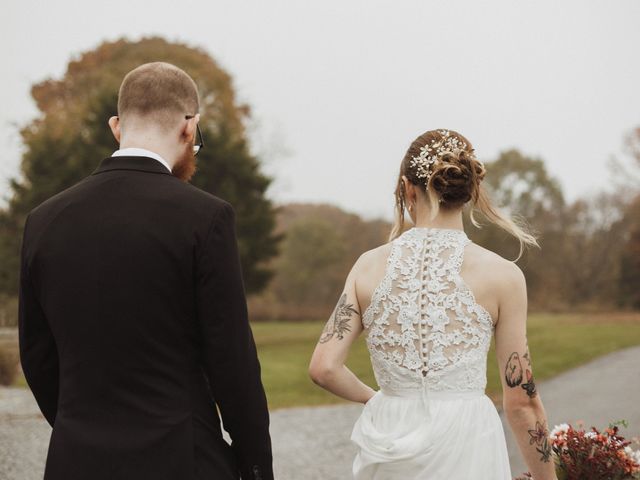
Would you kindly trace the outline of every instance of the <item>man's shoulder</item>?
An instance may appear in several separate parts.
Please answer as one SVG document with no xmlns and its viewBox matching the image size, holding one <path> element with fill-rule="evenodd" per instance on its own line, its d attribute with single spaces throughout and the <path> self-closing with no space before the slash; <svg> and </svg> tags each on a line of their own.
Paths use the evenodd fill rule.
<svg viewBox="0 0 640 480">
<path fill-rule="evenodd" d="M 233 209 L 230 203 L 219 197 L 203 190 L 189 183 L 180 180 L 172 176 L 161 175 L 166 180 L 158 190 L 162 192 L 158 199 L 159 201 L 163 198 L 176 204 L 195 211 L 201 211 L 206 214 L 223 209 Z M 46 199 L 31 210 L 28 216 L 32 218 L 48 217 L 57 210 L 76 200 L 80 200 L 85 196 L 97 195 L 101 185 L 94 183 L 99 177 L 90 175 L 77 183 Z"/>
<path fill-rule="evenodd" d="M 223 208 L 221 207 L 231 208 L 231 204 L 227 201 L 211 193 L 205 191 L 191 184 L 176 179 L 177 187 L 183 191 L 185 196 L 192 200 L 195 203 L 201 204 L 208 207 L 216 207 Z"/>
<path fill-rule="evenodd" d="M 213 194 L 203 190 L 191 184 L 175 179 L 173 186 L 179 195 L 172 200 L 174 204 L 178 202 L 189 211 L 189 215 L 195 220 L 204 221 L 209 224 L 213 218 L 219 218 L 223 212 L 227 212 L 227 216 L 236 214 L 231 203 Z"/>
<path fill-rule="evenodd" d="M 48 216 L 61 205 L 65 205 L 71 199 L 81 192 L 86 185 L 90 177 L 86 177 L 75 184 L 68 187 L 44 200 L 29 211 L 28 217 L 32 218 L 36 218 L 44 216 Z"/>
</svg>

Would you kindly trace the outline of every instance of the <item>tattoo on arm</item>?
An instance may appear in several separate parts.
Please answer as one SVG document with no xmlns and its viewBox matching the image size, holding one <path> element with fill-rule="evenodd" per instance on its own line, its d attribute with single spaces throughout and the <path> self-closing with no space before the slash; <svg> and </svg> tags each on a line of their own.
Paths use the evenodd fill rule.
<svg viewBox="0 0 640 480">
<path fill-rule="evenodd" d="M 528 366 L 531 367 L 531 362 L 529 350 L 528 346 L 528 342 L 527 340 L 526 347 L 526 351 L 524 355 L 523 356 L 527 362 Z"/>
<path fill-rule="evenodd" d="M 505 369 L 505 380 L 508 386 L 513 387 L 520 385 L 525 391 L 530 398 L 534 398 L 537 393 L 535 382 L 532 374 L 530 357 L 528 346 L 523 357 L 527 363 L 528 368 L 524 369 L 524 373 L 526 377 L 526 382 L 523 383 L 523 369 L 518 352 L 513 352 L 510 356 Z"/>
<path fill-rule="evenodd" d="M 319 341 L 319 343 L 325 343 L 332 339 L 335 336 L 338 340 L 342 340 L 345 334 L 351 331 L 350 321 L 352 314 L 360 315 L 359 313 L 353 306 L 353 304 L 346 304 L 347 297 L 346 293 L 343 293 L 331 317 L 325 326 Z"/>
<path fill-rule="evenodd" d="M 536 450 L 542 455 L 540 460 L 546 463 L 550 461 L 552 450 L 548 440 L 549 433 L 544 422 L 536 421 L 535 428 L 527 430 L 530 436 L 529 441 L 530 445 L 536 444 Z"/>
<path fill-rule="evenodd" d="M 527 382 L 522 384 L 521 387 L 525 390 L 527 394 L 530 398 L 534 398 L 536 396 L 537 392 L 537 391 L 534 379 L 532 374 L 530 370 L 528 369 L 526 370 Z"/>
<path fill-rule="evenodd" d="M 512 352 L 507 362 L 505 370 L 505 378 L 506 382 L 509 387 L 514 387 L 521 384 L 523 376 L 523 371 L 519 355 L 517 352 Z"/>
</svg>

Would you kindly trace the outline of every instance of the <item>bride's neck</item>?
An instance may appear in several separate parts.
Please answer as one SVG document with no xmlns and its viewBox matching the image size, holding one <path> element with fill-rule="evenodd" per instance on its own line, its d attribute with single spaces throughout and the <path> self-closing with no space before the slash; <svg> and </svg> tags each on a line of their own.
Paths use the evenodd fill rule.
<svg viewBox="0 0 640 480">
<path fill-rule="evenodd" d="M 439 228 L 454 229 L 463 230 L 462 211 L 461 209 L 449 210 L 440 210 L 435 218 L 431 219 L 429 209 L 425 207 L 417 209 L 414 224 L 416 227 Z"/>
</svg>

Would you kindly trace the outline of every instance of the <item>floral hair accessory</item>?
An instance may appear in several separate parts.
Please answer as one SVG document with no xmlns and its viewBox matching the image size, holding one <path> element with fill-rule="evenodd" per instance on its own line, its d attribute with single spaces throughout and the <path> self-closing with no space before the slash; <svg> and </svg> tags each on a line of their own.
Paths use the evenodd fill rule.
<svg viewBox="0 0 640 480">
<path fill-rule="evenodd" d="M 435 164 L 439 157 L 447 153 L 458 153 L 459 151 L 467 149 L 468 145 L 463 141 L 456 137 L 451 135 L 450 130 L 437 130 L 441 137 L 420 148 L 420 152 L 417 156 L 413 156 L 408 165 L 415 170 L 416 177 L 424 180 L 425 189 L 428 189 L 429 180 L 432 173 L 432 166 Z"/>
</svg>

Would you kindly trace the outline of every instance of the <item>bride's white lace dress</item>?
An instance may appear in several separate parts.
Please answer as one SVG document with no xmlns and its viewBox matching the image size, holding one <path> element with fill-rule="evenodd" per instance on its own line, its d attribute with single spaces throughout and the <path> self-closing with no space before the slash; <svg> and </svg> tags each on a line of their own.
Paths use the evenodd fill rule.
<svg viewBox="0 0 640 480">
<path fill-rule="evenodd" d="M 461 229 L 411 228 L 393 241 L 383 280 L 373 293 L 372 300 L 362 317 L 373 369 L 380 389 L 367 403 L 353 430 L 352 439 L 359 448 L 352 468 L 356 479 L 394 480 L 399 479 L 458 480 L 512 480 L 503 428 L 494 404 L 485 394 L 487 354 L 493 331 L 492 317 L 476 300 L 460 274 L 465 246 L 471 242 Z"/>
</svg>

